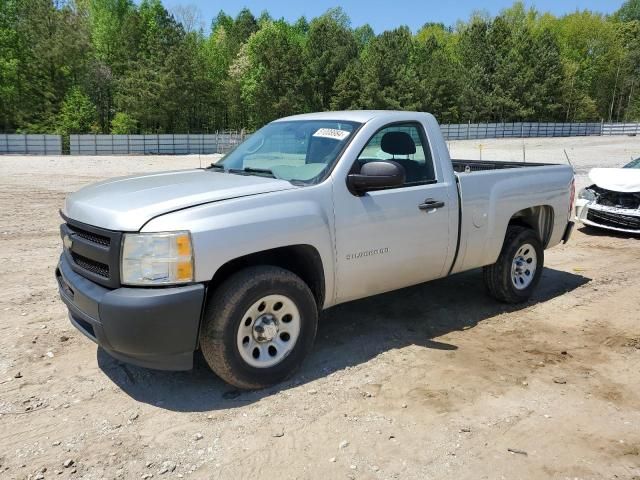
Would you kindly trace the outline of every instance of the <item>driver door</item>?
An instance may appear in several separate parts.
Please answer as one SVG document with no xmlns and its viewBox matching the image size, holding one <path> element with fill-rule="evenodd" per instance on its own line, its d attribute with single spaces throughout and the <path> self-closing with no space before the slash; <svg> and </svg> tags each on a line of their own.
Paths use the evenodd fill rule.
<svg viewBox="0 0 640 480">
<path fill-rule="evenodd" d="M 399 187 L 369 192 L 359 197 L 347 191 L 336 193 L 335 208 L 337 263 L 336 294 L 337 303 L 364 297 L 420 283 L 443 275 L 450 242 L 449 221 L 449 207 L 457 205 L 448 198 L 450 190 L 449 185 L 437 179 L 431 154 L 422 125 L 418 123 L 411 122 L 389 125 L 379 130 L 370 139 L 358 157 L 352 168 L 352 173 L 356 173 L 363 164 L 371 161 L 392 160 L 403 166 L 406 174 L 405 183 Z"/>
</svg>

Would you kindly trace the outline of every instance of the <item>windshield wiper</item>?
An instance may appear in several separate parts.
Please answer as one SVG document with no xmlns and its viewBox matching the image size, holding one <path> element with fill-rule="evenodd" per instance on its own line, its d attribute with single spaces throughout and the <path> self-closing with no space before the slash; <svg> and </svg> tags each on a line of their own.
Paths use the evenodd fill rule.
<svg viewBox="0 0 640 480">
<path fill-rule="evenodd" d="M 209 168 L 224 170 L 224 166 L 222 164 L 212 163 L 209 166 Z"/>
<path fill-rule="evenodd" d="M 274 174 L 270 169 L 266 169 L 249 167 L 246 167 L 242 169 L 229 169 L 228 172 L 233 173 L 260 173 L 269 175 L 275 178 L 276 178 Z"/>
</svg>

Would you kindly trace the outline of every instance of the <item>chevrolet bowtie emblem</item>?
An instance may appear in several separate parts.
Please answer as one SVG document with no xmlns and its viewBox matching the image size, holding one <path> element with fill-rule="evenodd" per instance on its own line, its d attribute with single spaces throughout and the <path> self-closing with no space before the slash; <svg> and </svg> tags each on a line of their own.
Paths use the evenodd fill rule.
<svg viewBox="0 0 640 480">
<path fill-rule="evenodd" d="M 66 249 L 71 249 L 71 248 L 73 244 L 73 240 L 68 236 L 70 235 L 64 235 L 63 240 L 63 244 Z"/>
</svg>

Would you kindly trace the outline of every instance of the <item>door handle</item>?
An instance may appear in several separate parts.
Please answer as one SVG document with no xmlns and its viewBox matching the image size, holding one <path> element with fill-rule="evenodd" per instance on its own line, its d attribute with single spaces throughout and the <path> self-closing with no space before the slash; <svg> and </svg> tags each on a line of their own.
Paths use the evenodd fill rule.
<svg viewBox="0 0 640 480">
<path fill-rule="evenodd" d="M 445 202 L 441 201 L 433 200 L 435 199 L 428 198 L 422 203 L 417 206 L 421 210 L 429 210 L 441 208 L 445 206 Z"/>
</svg>

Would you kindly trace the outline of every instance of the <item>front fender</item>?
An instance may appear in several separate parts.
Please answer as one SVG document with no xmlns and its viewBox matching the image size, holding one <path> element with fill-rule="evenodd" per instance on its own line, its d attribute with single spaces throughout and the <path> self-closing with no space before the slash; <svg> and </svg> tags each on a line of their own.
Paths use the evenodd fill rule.
<svg viewBox="0 0 640 480">
<path fill-rule="evenodd" d="M 228 200 L 197 206 L 163 215 L 148 222 L 141 231 L 150 232 L 189 230 L 192 235 L 195 264 L 195 279 L 199 282 L 210 281 L 221 266 L 234 259 L 265 250 L 293 245 L 310 245 L 318 251 L 323 265 L 326 297 L 325 306 L 332 304 L 334 297 L 334 260 L 333 209 L 331 205 L 331 185 L 327 181 L 325 184 Z"/>
</svg>

